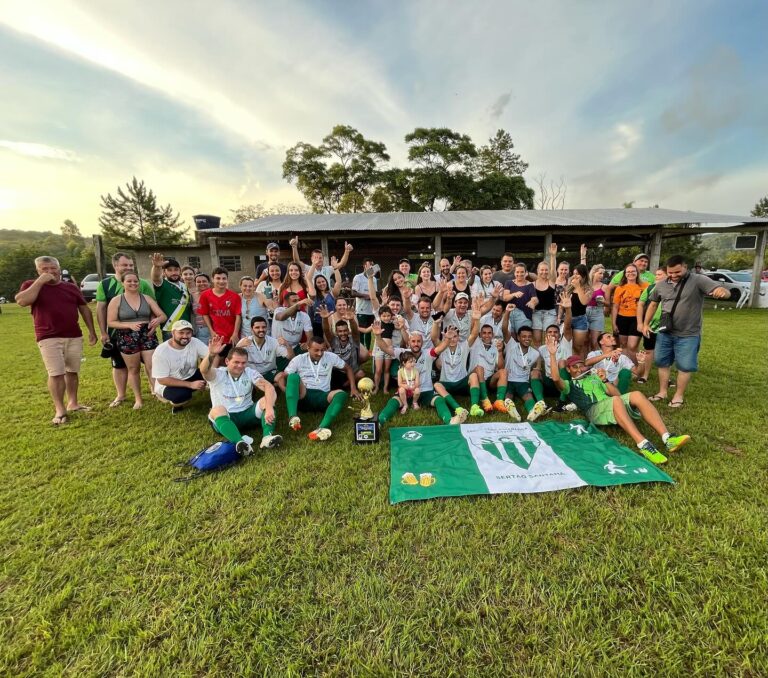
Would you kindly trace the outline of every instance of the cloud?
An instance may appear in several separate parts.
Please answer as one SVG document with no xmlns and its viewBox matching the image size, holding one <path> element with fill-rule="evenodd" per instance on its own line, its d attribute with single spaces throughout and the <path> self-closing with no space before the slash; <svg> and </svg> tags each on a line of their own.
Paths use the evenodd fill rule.
<svg viewBox="0 0 768 678">
<path fill-rule="evenodd" d="M 610 156 L 615 163 L 626 159 L 631 154 L 633 150 L 642 139 L 642 135 L 640 131 L 639 126 L 627 123 L 620 123 L 615 126 L 614 131 L 617 137 L 611 145 Z"/>
<path fill-rule="evenodd" d="M 5 140 L 0 139 L 0 148 L 5 149 L 17 154 L 33 158 L 50 159 L 71 162 L 80 162 L 81 158 L 73 151 L 40 143 L 24 142 Z"/>
<path fill-rule="evenodd" d="M 498 120 L 504 112 L 511 99 L 512 92 L 511 90 L 499 96 L 490 107 L 489 112 L 491 120 Z"/>
</svg>

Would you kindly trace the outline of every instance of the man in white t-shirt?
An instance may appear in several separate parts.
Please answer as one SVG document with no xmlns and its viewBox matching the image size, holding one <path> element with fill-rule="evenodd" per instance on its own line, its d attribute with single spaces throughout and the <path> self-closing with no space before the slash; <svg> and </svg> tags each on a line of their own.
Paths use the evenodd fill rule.
<svg viewBox="0 0 768 678">
<path fill-rule="evenodd" d="M 305 275 L 310 272 L 312 280 L 318 275 L 323 275 L 329 282 L 333 280 L 334 271 L 342 269 L 347 263 L 350 253 L 354 249 L 350 243 L 345 242 L 344 254 L 338 262 L 334 256 L 331 260 L 331 265 L 326 265 L 322 250 L 314 249 L 311 253 L 311 263 L 308 265 L 301 261 L 298 252 L 299 240 L 296 236 L 289 241 L 289 243 L 292 249 L 293 261 L 301 266 Z"/>
<path fill-rule="evenodd" d="M 192 400 L 194 393 L 205 390 L 206 383 L 198 367 L 198 363 L 208 354 L 208 347 L 201 341 L 193 337 L 193 325 L 185 320 L 176 320 L 171 327 L 171 338 L 160 344 L 153 354 L 152 367 L 152 376 L 155 381 L 155 392 L 162 400 L 171 404 L 173 414 L 177 413 Z"/>
<path fill-rule="evenodd" d="M 286 295 L 286 306 L 281 306 L 275 309 L 271 334 L 278 341 L 283 337 L 289 347 L 297 354 L 305 351 L 300 346 L 308 337 L 312 336 L 312 325 L 310 317 L 305 311 L 306 306 L 312 302 L 310 298 L 300 300 L 294 291 Z M 282 371 L 288 363 L 288 359 L 282 358 L 277 361 L 277 371 Z"/>
<path fill-rule="evenodd" d="M 596 374 L 598 369 L 604 370 L 606 380 L 618 388 L 621 395 L 628 392 L 631 384 L 632 378 L 638 372 L 635 363 L 616 346 L 616 338 L 612 333 L 604 332 L 597 337 L 600 350 L 589 352 L 584 364 Z M 637 355 L 639 364 L 645 363 L 645 351 L 639 351 Z"/>
<path fill-rule="evenodd" d="M 528 414 L 527 421 L 532 422 L 539 418 L 547 409 L 542 393 L 536 393 L 535 399 L 532 387 L 534 378 L 541 385 L 540 373 L 541 354 L 532 346 L 533 332 L 531 326 L 521 326 L 517 333 L 517 340 L 510 338 L 507 343 L 505 364 L 508 380 L 508 389 L 511 393 L 505 402 L 508 412 L 513 419 L 520 421 L 520 417 L 515 407 L 513 399 L 515 395 L 521 398 Z"/>
<path fill-rule="evenodd" d="M 503 329 L 504 325 L 505 302 L 497 299 L 494 303 L 490 311 L 481 317 L 480 322 L 481 329 L 485 325 L 489 325 L 492 329 L 494 339 L 499 339 L 505 342 Z M 507 315 L 507 325 L 509 324 Z"/>
<path fill-rule="evenodd" d="M 240 431 L 254 428 L 260 424 L 264 433 L 259 448 L 272 448 L 282 444 L 282 437 L 274 434 L 276 393 L 273 386 L 256 371 L 247 367 L 248 353 L 244 348 L 234 347 L 230 350 L 225 361 L 225 367 L 212 367 L 214 359 L 224 347 L 221 336 L 214 336 L 209 345 L 209 352 L 200 364 L 200 370 L 210 389 L 212 407 L 208 415 L 212 428 L 231 442 L 235 443 L 237 451 L 244 456 L 251 455 L 253 438 L 243 435 Z M 254 385 L 265 395 L 254 403 L 252 394 Z"/>
<path fill-rule="evenodd" d="M 469 311 L 470 304 L 469 295 L 464 292 L 460 292 L 455 296 L 454 303 L 454 307 L 447 311 L 443 319 L 443 327 L 447 328 L 453 326 L 457 328 L 458 333 L 460 340 L 467 340 L 471 331 L 472 317 Z"/>
<path fill-rule="evenodd" d="M 440 383 L 433 384 L 432 377 L 432 367 L 436 356 L 434 349 L 422 350 L 424 338 L 420 332 L 414 331 L 409 333 L 409 343 L 407 348 L 393 348 L 390 342 L 378 343 L 382 333 L 381 323 L 377 320 L 371 328 L 377 343 L 385 353 L 398 359 L 406 351 L 410 351 L 416 359 L 416 368 L 419 374 L 419 385 L 420 393 L 418 402 L 421 407 L 433 406 L 443 423 L 455 425 L 466 421 L 467 411 L 459 407 L 453 416 L 446 401 L 447 391 Z M 400 411 L 402 404 L 398 396 L 394 394 L 388 401 L 383 409 L 379 412 L 378 420 L 382 426 Z"/>
<path fill-rule="evenodd" d="M 355 310 L 357 317 L 358 327 L 369 328 L 373 322 L 374 318 L 373 306 L 369 292 L 368 281 L 369 277 L 374 278 L 373 283 L 374 289 L 377 289 L 377 281 L 371 273 L 365 274 L 374 266 L 374 261 L 369 257 L 363 258 L 363 272 L 354 276 L 352 282 L 351 291 L 352 297 L 356 299 Z M 365 334 L 363 341 L 368 349 L 372 345 L 370 338 L 370 334 Z"/>
<path fill-rule="evenodd" d="M 573 355 L 573 334 L 571 320 L 571 298 L 562 299 L 562 306 L 564 313 L 564 319 L 562 330 L 558 324 L 552 324 L 545 328 L 545 343 L 549 337 L 556 342 L 556 358 L 558 365 L 558 376 L 563 380 L 570 381 L 570 375 L 566 367 L 566 360 Z M 539 350 L 544 366 L 543 375 L 531 378 L 531 386 L 535 396 L 545 395 L 558 397 L 558 401 L 552 410 L 556 412 L 575 411 L 576 406 L 568 401 L 567 396 L 557 388 L 556 381 L 551 373 L 550 361 L 547 359 L 548 355 L 542 346 Z"/>
<path fill-rule="evenodd" d="M 277 339 L 267 334 L 268 328 L 268 320 L 261 316 L 256 316 L 251 321 L 251 327 L 252 335 L 243 338 L 236 346 L 245 348 L 248 353 L 248 366 L 258 372 L 273 385 L 277 384 L 281 389 L 285 390 L 283 375 L 277 368 L 277 361 L 280 357 L 287 362 L 295 356 L 293 350 L 284 337 Z"/>
<path fill-rule="evenodd" d="M 479 416 L 478 410 L 484 413 L 489 413 L 495 410 L 507 413 L 507 407 L 504 402 L 506 398 L 507 384 L 507 373 L 505 368 L 504 351 L 504 341 L 500 338 L 495 338 L 492 326 L 488 324 L 481 324 L 478 338 L 470 348 L 469 370 L 476 375 L 479 387 L 479 404 L 473 403 L 470 409 L 470 415 Z M 496 397 L 493 404 L 490 399 L 489 394 L 491 389 L 496 389 Z"/>
<path fill-rule="evenodd" d="M 321 412 L 325 413 L 318 428 L 308 434 L 308 439 L 324 441 L 331 437 L 330 426 L 346 405 L 349 396 L 344 390 L 331 390 L 331 381 L 333 367 L 344 371 L 349 382 L 351 395 L 358 400 L 360 396 L 356 387 L 354 374 L 351 367 L 339 356 L 325 349 L 324 339 L 314 336 L 309 339 L 307 352 L 293 358 L 286 367 L 286 397 L 290 428 L 296 431 L 301 430 L 301 421 L 298 415 L 298 410 Z"/>
<path fill-rule="evenodd" d="M 424 296 L 417 303 L 416 308 L 416 312 L 412 309 L 405 315 L 408 323 L 404 336 L 407 344 L 408 342 L 407 334 L 415 331 L 422 334 L 424 338 L 423 350 L 431 349 L 434 345 L 432 338 L 432 330 L 434 323 L 433 306 L 428 297 Z"/>
<path fill-rule="evenodd" d="M 458 328 L 454 326 L 448 326 L 443 333 L 443 337 L 430 352 L 435 356 L 440 358 L 441 367 L 438 385 L 442 387 L 447 393 L 443 396 L 451 409 L 456 414 L 467 411 L 455 400 L 454 396 L 461 395 L 476 394 L 479 403 L 479 383 L 476 373 L 470 374 L 467 368 L 471 345 L 475 343 L 478 333 L 478 323 L 479 317 L 473 319 L 471 331 L 467 340 L 461 340 Z M 433 330 L 437 335 L 437 324 L 442 321 L 437 321 Z M 476 409 L 473 416 L 479 416 Z M 485 414 L 481 408 L 479 415 Z"/>
</svg>

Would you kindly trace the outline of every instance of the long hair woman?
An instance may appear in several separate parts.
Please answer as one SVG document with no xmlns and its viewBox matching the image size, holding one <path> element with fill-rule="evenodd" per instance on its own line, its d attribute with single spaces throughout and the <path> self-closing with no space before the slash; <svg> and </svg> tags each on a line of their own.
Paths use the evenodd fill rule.
<svg viewBox="0 0 768 678">
<path fill-rule="evenodd" d="M 589 270 L 589 279 L 592 289 L 592 293 L 590 301 L 587 306 L 586 312 L 589 328 L 590 351 L 599 350 L 599 338 L 605 327 L 605 311 L 606 287 L 603 282 L 605 271 L 605 267 L 601 264 L 596 264 Z"/>
</svg>

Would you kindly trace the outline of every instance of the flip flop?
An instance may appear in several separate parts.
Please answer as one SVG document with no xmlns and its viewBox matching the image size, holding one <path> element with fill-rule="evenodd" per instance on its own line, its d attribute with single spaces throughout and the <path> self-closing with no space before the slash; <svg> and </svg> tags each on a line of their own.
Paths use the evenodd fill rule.
<svg viewBox="0 0 768 678">
<path fill-rule="evenodd" d="M 642 377 L 641 377 L 636 380 L 638 384 L 645 384 L 647 381 L 647 379 Z"/>
<path fill-rule="evenodd" d="M 79 406 L 74 408 L 66 410 L 68 413 L 79 412 L 88 412 L 92 411 L 92 407 L 84 405 L 77 405 Z"/>
<path fill-rule="evenodd" d="M 676 409 L 682 408 L 684 404 L 684 401 L 677 401 L 673 400 L 668 403 L 668 407 Z"/>
<path fill-rule="evenodd" d="M 51 424 L 54 426 L 59 426 L 67 423 L 67 416 L 65 415 L 57 415 L 51 420 Z"/>
<path fill-rule="evenodd" d="M 666 400 L 666 396 L 663 396 L 659 394 L 656 394 L 648 398 L 649 401 L 654 402 L 662 401 Z"/>
<path fill-rule="evenodd" d="M 119 406 L 124 402 L 125 398 L 115 398 L 109 405 L 110 408 L 114 408 Z"/>
</svg>

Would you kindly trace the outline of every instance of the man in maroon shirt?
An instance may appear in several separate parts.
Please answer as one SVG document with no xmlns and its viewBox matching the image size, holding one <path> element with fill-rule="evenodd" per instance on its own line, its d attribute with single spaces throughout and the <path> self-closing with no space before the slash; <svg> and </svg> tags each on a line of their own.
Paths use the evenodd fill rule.
<svg viewBox="0 0 768 678">
<path fill-rule="evenodd" d="M 199 311 L 212 336 L 217 335 L 221 337 L 225 344 L 221 354 L 224 359 L 229 350 L 240 341 L 240 337 L 242 306 L 241 297 L 236 293 L 228 289 L 228 270 L 220 267 L 213 270 L 212 275 L 213 287 L 202 292 L 199 301 Z"/>
<path fill-rule="evenodd" d="M 43 256 L 35 259 L 36 269 L 39 275 L 37 279 L 24 281 L 15 299 L 20 306 L 31 306 L 36 338 L 48 375 L 48 388 L 55 406 L 55 415 L 51 423 L 57 426 L 67 422 L 67 412 L 80 411 L 91 409 L 78 402 L 79 373 L 83 348 L 82 334 L 78 321 L 78 312 L 89 330 L 89 345 L 95 345 L 97 341 L 92 314 L 78 286 L 61 281 L 61 271 L 58 260 L 52 257 Z M 67 396 L 66 406 L 64 400 L 65 392 Z"/>
</svg>

